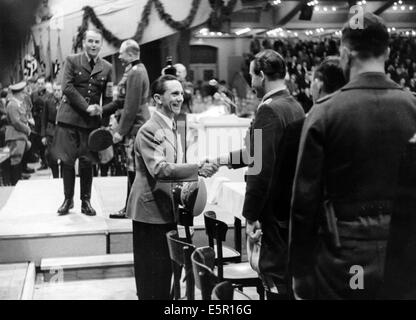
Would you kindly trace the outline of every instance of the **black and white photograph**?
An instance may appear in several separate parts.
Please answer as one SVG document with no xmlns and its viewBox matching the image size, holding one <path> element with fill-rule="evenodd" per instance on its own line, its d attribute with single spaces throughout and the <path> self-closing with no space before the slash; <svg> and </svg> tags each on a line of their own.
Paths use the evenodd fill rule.
<svg viewBox="0 0 416 320">
<path fill-rule="evenodd" d="M 416 1 L 246 0 L 0 0 L 0 300 L 33 300 L 160 301 L 145 308 L 159 318 L 257 317 L 266 308 L 288 302 L 295 308 L 298 300 L 416 300 Z"/>
</svg>

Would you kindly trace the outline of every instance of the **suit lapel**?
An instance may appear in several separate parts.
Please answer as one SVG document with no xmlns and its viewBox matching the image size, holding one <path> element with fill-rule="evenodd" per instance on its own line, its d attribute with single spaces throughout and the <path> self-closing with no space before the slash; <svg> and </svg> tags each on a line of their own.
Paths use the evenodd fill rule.
<svg viewBox="0 0 416 320">
<path fill-rule="evenodd" d="M 177 153 L 177 149 L 175 141 L 175 139 L 173 131 L 169 128 L 164 120 L 156 113 L 154 113 L 153 116 L 152 116 L 154 120 L 158 125 L 164 132 L 165 139 L 173 148 L 175 152 L 175 154 Z"/>
<path fill-rule="evenodd" d="M 103 69 L 103 64 L 101 58 L 98 58 L 96 64 L 95 62 L 94 68 L 91 73 L 91 75 L 94 75 L 101 72 Z"/>
<path fill-rule="evenodd" d="M 81 64 L 83 68 L 87 71 L 89 72 L 87 73 L 91 73 L 91 68 L 87 57 L 84 51 L 81 55 Z"/>
</svg>

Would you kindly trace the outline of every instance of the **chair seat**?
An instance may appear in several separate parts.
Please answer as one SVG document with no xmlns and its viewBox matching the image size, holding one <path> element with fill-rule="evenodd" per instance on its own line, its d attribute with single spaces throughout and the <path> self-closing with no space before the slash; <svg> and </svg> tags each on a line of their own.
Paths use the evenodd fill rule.
<svg viewBox="0 0 416 320">
<path fill-rule="evenodd" d="M 232 248 L 227 246 L 223 246 L 222 248 L 223 256 L 223 260 L 236 259 L 240 257 L 241 256 L 239 252 L 236 250 Z M 215 254 L 215 258 L 217 258 L 217 248 L 215 244 L 214 246 Z"/>
<path fill-rule="evenodd" d="M 233 300 L 252 300 L 249 296 L 239 290 L 235 289 L 234 290 Z"/>
<path fill-rule="evenodd" d="M 224 280 L 228 279 L 233 282 L 233 280 L 254 279 L 258 279 L 258 273 L 253 270 L 248 262 L 244 262 L 242 263 L 235 263 L 223 265 L 223 276 Z M 217 269 L 216 267 L 214 271 L 216 275 L 217 273 Z"/>
</svg>

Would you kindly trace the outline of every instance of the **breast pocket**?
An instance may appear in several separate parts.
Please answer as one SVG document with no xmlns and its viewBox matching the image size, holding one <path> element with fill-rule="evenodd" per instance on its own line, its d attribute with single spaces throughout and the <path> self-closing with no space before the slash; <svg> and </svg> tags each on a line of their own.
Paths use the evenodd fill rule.
<svg viewBox="0 0 416 320">
<path fill-rule="evenodd" d="M 79 69 L 75 69 L 74 73 L 74 77 L 76 82 L 79 83 L 85 80 L 86 79 L 88 79 L 88 76 L 85 70 Z"/>
</svg>

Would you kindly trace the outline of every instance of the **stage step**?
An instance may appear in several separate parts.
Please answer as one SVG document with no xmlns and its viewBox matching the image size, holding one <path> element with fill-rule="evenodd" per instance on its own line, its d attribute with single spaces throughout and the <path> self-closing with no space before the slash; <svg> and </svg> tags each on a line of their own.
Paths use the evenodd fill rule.
<svg viewBox="0 0 416 320">
<path fill-rule="evenodd" d="M 32 261 L 31 263 L 2 264 L 0 264 L 0 300 L 30 300 L 33 298 L 34 292 L 36 274 L 35 273 L 35 265 Z"/>
<path fill-rule="evenodd" d="M 128 253 L 126 254 L 112 254 L 92 256 L 76 257 L 53 258 L 43 259 L 41 260 L 40 269 L 44 277 L 43 281 L 52 281 L 56 282 L 63 281 L 71 281 L 93 279 L 102 279 L 128 277 L 133 276 L 133 253 Z"/>
<path fill-rule="evenodd" d="M 112 254 L 92 256 L 76 257 L 52 258 L 42 259 L 40 269 L 42 271 L 74 269 L 91 268 L 109 267 L 122 266 L 128 266 L 133 265 L 133 253 L 128 253 L 126 254 Z"/>
</svg>

